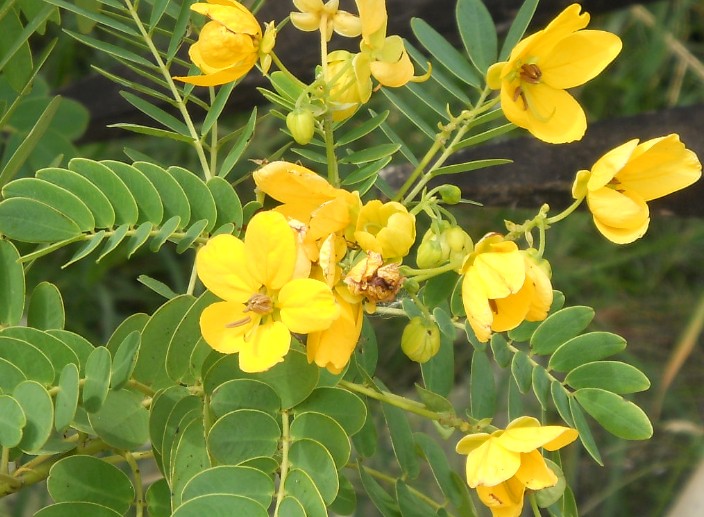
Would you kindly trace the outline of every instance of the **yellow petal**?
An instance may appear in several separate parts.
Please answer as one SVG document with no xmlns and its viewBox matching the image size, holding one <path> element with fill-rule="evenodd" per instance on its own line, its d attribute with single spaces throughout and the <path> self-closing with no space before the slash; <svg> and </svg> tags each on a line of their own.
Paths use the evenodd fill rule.
<svg viewBox="0 0 704 517">
<path fill-rule="evenodd" d="M 318 30 L 320 26 L 320 17 L 317 13 L 303 12 L 291 12 L 290 17 L 291 23 L 300 30 L 309 32 Z"/>
<path fill-rule="evenodd" d="M 314 362 L 320 367 L 324 367 L 334 374 L 340 373 L 346 366 L 355 348 L 361 333 L 363 318 L 362 304 L 358 303 L 350 303 L 340 297 L 335 297 L 340 307 L 340 316 L 334 321 L 328 329 L 308 334 L 306 345 L 308 362 Z"/>
<path fill-rule="evenodd" d="M 382 85 L 390 87 L 399 87 L 405 85 L 413 76 L 414 68 L 409 56 L 406 52 L 403 41 L 399 36 L 391 36 L 386 38 L 382 49 L 375 54 L 376 61 L 372 61 L 371 65 L 371 73 Z"/>
<path fill-rule="evenodd" d="M 212 20 L 225 26 L 230 32 L 261 36 L 261 28 L 256 19 L 248 9 L 238 2 L 233 2 L 226 5 L 211 3 L 210 4 L 198 3 L 192 5 L 191 10 L 206 16 Z"/>
<path fill-rule="evenodd" d="M 362 30 L 362 26 L 360 18 L 348 12 L 340 10 L 335 15 L 333 21 L 334 32 L 346 37 L 355 37 L 360 35 Z"/>
<path fill-rule="evenodd" d="M 229 302 L 217 302 L 210 305 L 203 310 L 200 319 L 201 334 L 208 345 L 220 353 L 230 354 L 239 352 L 244 344 L 244 334 L 258 324 L 259 316 L 244 311 L 246 305 Z M 233 327 L 232 323 L 241 323 Z"/>
<path fill-rule="evenodd" d="M 471 268 L 475 270 L 479 280 L 483 286 L 483 290 L 488 299 L 504 298 L 519 291 L 525 280 L 525 261 L 521 252 L 515 249 L 512 251 L 503 253 L 490 252 L 478 254 Z"/>
<path fill-rule="evenodd" d="M 583 30 L 570 35 L 560 41 L 548 55 L 540 58 L 539 65 L 542 74 L 541 81 L 556 89 L 567 89 L 581 85 L 597 76 L 610 64 L 619 53 L 623 45 L 619 37 L 609 32 L 593 30 Z"/>
<path fill-rule="evenodd" d="M 494 302 L 495 309 L 491 329 L 496 332 L 501 332 L 513 329 L 523 322 L 529 310 L 534 291 L 533 283 L 525 282 L 523 286 L 519 291 L 504 298 L 495 299 Z"/>
<path fill-rule="evenodd" d="M 591 170 L 591 175 L 587 184 L 588 190 L 595 191 L 608 184 L 621 169 L 627 164 L 638 145 L 638 139 L 633 139 L 611 150 L 598 159 L 593 166 Z"/>
<path fill-rule="evenodd" d="M 520 467 L 520 454 L 506 449 L 500 445 L 496 438 L 492 437 L 483 444 L 470 452 L 467 457 L 466 472 L 467 482 L 470 487 L 475 488 L 478 486 L 494 486 L 507 480 L 513 476 Z"/>
<path fill-rule="evenodd" d="M 485 443 L 489 439 L 491 435 L 487 433 L 477 433 L 464 436 L 457 444 L 455 449 L 457 453 L 467 455 L 471 452 Z"/>
<path fill-rule="evenodd" d="M 387 14 L 385 0 L 356 0 L 358 10 L 362 27 L 361 31 L 363 40 L 369 44 L 373 44 L 377 36 L 385 37 L 387 20 Z"/>
<path fill-rule="evenodd" d="M 551 443 L 562 446 L 566 445 L 578 437 L 575 430 L 567 427 L 559 426 L 539 426 L 534 427 L 518 427 L 512 428 L 508 427 L 496 440 L 504 449 L 517 453 L 527 453 Z"/>
<path fill-rule="evenodd" d="M 477 487 L 477 494 L 482 502 L 492 511 L 492 517 L 520 517 L 523 507 L 523 501 L 525 490 L 525 486 L 514 477 L 506 481 L 495 486 L 481 486 Z"/>
<path fill-rule="evenodd" d="M 330 288 L 323 282 L 311 279 L 295 279 L 283 286 L 278 295 L 277 306 L 280 310 L 281 321 L 294 333 L 308 333 L 327 329 L 335 319 L 339 316 L 340 308 L 337 304 Z"/>
<path fill-rule="evenodd" d="M 526 273 L 526 282 L 531 282 L 534 288 L 529 309 L 525 317 L 526 321 L 541 321 L 546 318 L 553 301 L 553 290 L 550 279 L 542 268 L 529 259 L 526 259 L 527 266 Z"/>
<path fill-rule="evenodd" d="M 262 284 L 250 276 L 247 272 L 245 249 L 244 243 L 232 235 L 222 234 L 211 238 L 198 252 L 196 258 L 196 269 L 199 278 L 207 288 L 217 296 L 225 300 L 244 303 L 250 298 L 252 294 L 257 292 Z"/>
<path fill-rule="evenodd" d="M 487 342 L 491 335 L 491 324 L 493 320 L 493 313 L 482 281 L 476 269 L 470 268 L 463 279 L 462 288 L 462 300 L 468 321 L 477 338 L 481 342 Z"/>
<path fill-rule="evenodd" d="M 602 224 L 618 228 L 638 228 L 642 226 L 644 222 L 648 220 L 649 214 L 649 210 L 645 201 L 638 197 L 637 193 L 627 191 L 621 192 L 607 187 L 588 193 L 587 200 L 589 208 L 595 219 L 599 220 Z"/>
<path fill-rule="evenodd" d="M 502 76 L 506 68 L 507 62 L 500 62 L 494 64 L 490 66 L 487 72 L 487 78 L 486 78 L 488 87 L 494 90 L 501 88 L 502 80 Z"/>
<path fill-rule="evenodd" d="M 265 371 L 283 360 L 290 347 L 290 332 L 283 323 L 276 321 L 269 321 L 256 327 L 248 334 L 247 339 L 240 349 L 239 356 L 239 366 L 242 371 L 252 373 Z"/>
<path fill-rule="evenodd" d="M 537 451 L 533 451 L 529 453 L 521 454 L 521 466 L 514 477 L 523 484 L 527 488 L 533 490 L 539 490 L 556 485 L 558 481 L 557 477 L 551 469 L 547 465 L 542 455 Z"/>
<path fill-rule="evenodd" d="M 518 44 L 514 51 L 537 56 L 542 56 L 546 55 L 558 45 L 567 37 L 579 30 L 584 29 L 588 24 L 590 20 L 589 14 L 585 12 L 580 14 L 581 8 L 580 4 L 572 4 L 566 8 L 542 30 L 525 39 L 530 39 L 530 45 L 527 45 L 528 48 L 519 48 Z M 513 59 L 513 52 L 511 56 Z"/>
<path fill-rule="evenodd" d="M 631 159 L 618 174 L 617 178 L 624 190 L 637 192 L 646 201 L 662 197 L 688 186 L 700 179 L 702 166 L 695 153 L 687 149 L 676 134 L 672 134 L 665 137 L 642 142 L 634 152 Z"/>
<path fill-rule="evenodd" d="M 255 214 L 248 224 L 244 240 L 249 274 L 261 284 L 272 290 L 279 289 L 292 278 L 297 260 L 297 252 L 294 234 L 284 216 L 277 212 L 271 211 L 266 211 Z"/>
</svg>

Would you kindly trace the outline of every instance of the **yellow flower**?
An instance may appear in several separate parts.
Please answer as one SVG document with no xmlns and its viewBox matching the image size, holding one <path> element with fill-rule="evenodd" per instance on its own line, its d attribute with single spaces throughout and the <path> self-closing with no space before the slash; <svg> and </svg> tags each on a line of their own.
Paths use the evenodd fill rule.
<svg viewBox="0 0 704 517">
<path fill-rule="evenodd" d="M 414 67 L 405 49 L 402 37 L 395 35 L 386 37 L 387 21 L 386 0 L 355 0 L 360 14 L 362 39 L 360 46 L 362 53 L 368 55 L 370 60 L 370 72 L 382 85 L 392 87 L 401 87 L 414 78 Z"/>
<path fill-rule="evenodd" d="M 300 30 L 305 31 L 310 31 L 321 30 L 324 38 L 329 41 L 332 36 L 333 31 L 343 36 L 350 37 L 358 36 L 361 32 L 361 24 L 359 18 L 346 11 L 338 9 L 339 5 L 339 0 L 328 0 L 324 5 L 322 0 L 293 0 L 294 6 L 302 12 L 291 12 L 290 18 L 293 25 Z"/>
<path fill-rule="evenodd" d="M 359 106 L 367 102 L 371 96 L 372 88 L 370 61 L 367 55 L 360 53 L 354 54 L 345 50 L 337 50 L 328 54 L 325 80 L 329 87 L 328 102 L 334 121 L 342 121 L 353 115 Z"/>
<path fill-rule="evenodd" d="M 586 177 L 586 194 L 587 202 L 597 228 L 607 239 L 619 244 L 630 243 L 644 235 L 649 225 L 649 210 L 646 202 L 666 195 L 691 185 L 700 178 L 702 167 L 695 153 L 687 149 L 676 134 L 653 139 L 639 144 L 636 138 L 608 152 L 597 161 L 590 171 L 580 171 L 578 177 L 581 181 L 575 185 L 574 193 L 578 198 Z"/>
<path fill-rule="evenodd" d="M 586 118 L 583 110 L 576 100 L 564 90 L 581 85 L 598 75 L 620 52 L 622 45 L 621 40 L 615 35 L 604 31 L 584 30 L 589 21 L 588 13 L 580 14 L 581 7 L 577 4 L 572 4 L 563 11 L 544 29 L 520 41 L 510 54 L 509 60 L 492 65 L 487 72 L 487 83 L 490 88 L 501 90 L 501 106 L 508 120 L 526 129 L 539 139 L 549 143 L 563 143 L 581 139 L 586 129 Z"/>
<path fill-rule="evenodd" d="M 384 264 L 381 254 L 371 251 L 349 270 L 343 281 L 352 295 L 366 298 L 367 302 L 366 307 L 368 312 L 372 313 L 376 310 L 376 302 L 392 302 L 401 288 L 405 279 L 400 273 L 398 263 Z"/>
<path fill-rule="evenodd" d="M 500 332 L 515 328 L 524 320 L 539 321 L 545 318 L 552 302 L 553 293 L 549 277 L 527 252 L 519 250 L 514 242 L 504 240 L 500 234 L 488 234 L 479 241 L 474 250 L 467 258 L 463 267 L 462 299 L 468 322 L 480 342 L 488 342 L 492 331 Z"/>
<path fill-rule="evenodd" d="M 467 455 L 466 470 L 467 483 L 472 488 L 476 488 L 481 501 L 490 508 L 494 517 L 520 517 L 523 504 L 523 496 L 525 489 L 538 490 L 555 485 L 558 480 L 555 474 L 547 465 L 538 449 L 542 447 L 550 451 L 556 451 L 577 439 L 578 435 L 576 430 L 560 426 L 541 426 L 537 419 L 530 417 L 521 417 L 512 421 L 505 430 L 499 430 L 490 434 L 482 433 L 465 436 L 457 444 L 456 449 L 458 453 Z"/>
<path fill-rule="evenodd" d="M 383 203 L 378 200 L 373 200 L 363 205 L 360 211 L 354 235 L 355 240 L 363 250 L 379 253 L 385 259 L 397 259 L 406 256 L 415 241 L 415 217 L 401 204 L 397 202 L 391 202 Z"/>
<path fill-rule="evenodd" d="M 363 316 L 362 305 L 358 302 L 351 302 L 336 291 L 335 296 L 337 302 L 341 309 L 339 317 L 327 329 L 309 334 L 306 342 L 307 356 L 310 363 L 314 362 L 320 367 L 324 367 L 334 374 L 339 374 L 346 366 L 355 348 L 362 330 Z"/>
<path fill-rule="evenodd" d="M 224 301 L 215 303 L 205 308 L 200 319 L 201 332 L 205 340 L 212 348 L 223 353 L 239 353 L 239 363 L 242 370 L 248 372 L 264 371 L 283 360 L 290 346 L 291 332 L 304 334 L 324 330 L 338 317 L 340 310 L 329 287 L 323 282 L 308 278 L 295 278 L 295 272 L 298 259 L 296 239 L 284 216 L 275 211 L 257 213 L 250 221 L 243 241 L 231 235 L 219 235 L 210 240 L 197 254 L 196 265 L 198 276 L 205 286 Z"/>
<path fill-rule="evenodd" d="M 267 24 L 264 36 L 259 23 L 247 8 L 235 0 L 208 0 L 208 3 L 196 3 L 191 6 L 192 10 L 206 16 L 211 20 L 202 27 L 198 41 L 189 48 L 189 55 L 194 64 L 200 69 L 203 75 L 174 77 L 178 80 L 200 86 L 213 86 L 232 82 L 242 77 L 260 60 L 262 69 L 266 74 L 271 62 L 270 54 L 275 41 L 275 29 L 273 24 Z"/>
</svg>

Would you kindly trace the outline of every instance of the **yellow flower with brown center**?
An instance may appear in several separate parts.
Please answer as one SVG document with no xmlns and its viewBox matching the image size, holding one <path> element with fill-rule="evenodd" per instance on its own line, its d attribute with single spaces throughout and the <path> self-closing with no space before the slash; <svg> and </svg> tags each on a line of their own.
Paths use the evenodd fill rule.
<svg viewBox="0 0 704 517">
<path fill-rule="evenodd" d="M 608 239 L 618 244 L 630 243 L 643 236 L 649 225 L 649 210 L 647 202 L 687 187 L 700 178 L 702 166 L 695 153 L 685 147 L 676 133 L 639 143 L 636 138 L 608 152 L 597 161 L 590 171 L 580 171 L 572 194 L 581 198 L 585 193 L 576 190 L 583 190 L 586 181 L 586 199 L 597 229 Z"/>
<path fill-rule="evenodd" d="M 208 0 L 208 3 L 194 3 L 190 9 L 205 16 L 210 20 L 201 29 L 198 41 L 189 48 L 189 56 L 193 62 L 201 71 L 203 75 L 174 77 L 178 80 L 200 86 L 213 86 L 228 83 L 239 79 L 252 69 L 259 59 L 263 72 L 267 72 L 271 62 L 270 54 L 274 46 L 275 29 L 273 24 L 267 24 L 264 35 L 257 20 L 247 8 L 235 0 Z"/>
<path fill-rule="evenodd" d="M 539 321 L 545 318 L 552 302 L 553 295 L 551 283 L 547 274 L 526 251 L 519 250 L 514 241 L 506 241 L 500 234 L 488 234 L 479 241 L 473 251 L 467 258 L 463 267 L 462 298 L 468 322 L 480 342 L 488 341 L 493 331 L 499 332 L 513 329 L 523 321 Z"/>
<path fill-rule="evenodd" d="M 265 371 L 281 361 L 290 348 L 291 332 L 305 334 L 327 329 L 338 316 L 340 310 L 329 287 L 322 281 L 295 276 L 298 259 L 296 236 L 283 215 L 272 211 L 257 213 L 250 221 L 243 240 L 227 234 L 215 236 L 197 253 L 196 262 L 198 276 L 205 286 L 224 301 L 215 303 L 205 308 L 200 319 L 201 332 L 206 342 L 217 351 L 228 354 L 238 352 L 240 368 L 247 372 Z"/>
<path fill-rule="evenodd" d="M 491 65 L 487 73 L 487 83 L 490 88 L 501 90 L 501 106 L 508 120 L 526 129 L 539 139 L 549 143 L 563 143 L 581 139 L 586 129 L 586 117 L 580 105 L 566 90 L 583 84 L 598 75 L 620 52 L 623 43 L 617 36 L 606 31 L 584 30 L 589 21 L 588 13 L 580 14 L 581 6 L 574 3 L 564 10 L 544 29 L 520 41 L 512 51 L 508 60 Z"/>
<path fill-rule="evenodd" d="M 556 475 L 547 465 L 538 448 L 544 448 L 549 451 L 555 451 L 573 442 L 578 436 L 577 431 L 568 427 L 556 426 L 541 426 L 537 419 L 530 417 L 519 417 L 511 422 L 505 430 L 499 430 L 490 434 L 482 433 L 465 436 L 457 443 L 456 452 L 467 455 L 466 468 L 466 478 L 469 486 L 476 489 L 481 501 L 490 508 L 494 517 L 520 517 L 525 489 L 538 490 L 555 485 L 558 480 Z"/>
<path fill-rule="evenodd" d="M 343 36 L 350 37 L 358 36 L 361 32 L 361 24 L 358 17 L 346 11 L 339 9 L 339 0 L 329 0 L 325 3 L 321 0 L 293 0 L 294 5 L 301 12 L 291 12 L 290 18 L 293 25 L 301 31 L 311 31 L 320 30 L 324 38 L 329 41 L 332 36 L 333 31 Z"/>
<path fill-rule="evenodd" d="M 383 203 L 378 200 L 373 200 L 363 205 L 360 211 L 354 235 L 355 240 L 363 250 L 376 252 L 386 259 L 398 259 L 407 255 L 415 240 L 415 216 L 409 213 L 403 205 L 397 202 L 391 202 Z"/>
</svg>

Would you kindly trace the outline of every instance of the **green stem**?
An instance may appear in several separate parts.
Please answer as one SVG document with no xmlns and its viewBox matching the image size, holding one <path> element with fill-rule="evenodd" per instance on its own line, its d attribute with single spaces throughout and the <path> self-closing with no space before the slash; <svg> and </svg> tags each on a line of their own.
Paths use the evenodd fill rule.
<svg viewBox="0 0 704 517">
<path fill-rule="evenodd" d="M 382 391 L 358 384 L 343 380 L 341 380 L 338 385 L 351 391 L 362 394 L 379 401 L 399 408 L 405 411 L 416 414 L 424 418 L 438 422 L 444 426 L 453 427 L 464 433 L 475 432 L 479 430 L 466 421 L 453 415 L 445 413 L 440 413 L 427 409 L 422 403 L 388 392 Z"/>
<path fill-rule="evenodd" d="M 0 475 L 5 475 L 9 473 L 9 453 L 10 449 L 3 446 L 1 451 L 0 460 Z"/>
<path fill-rule="evenodd" d="M 211 137 L 210 154 L 210 162 L 209 166 L 211 171 L 216 171 L 217 169 L 218 145 L 217 147 L 218 139 L 218 123 L 217 118 L 213 123 L 211 127 L 210 133 Z M 215 90 L 211 85 L 209 88 L 208 86 L 211 108 L 215 100 Z"/>
<path fill-rule="evenodd" d="M 461 265 L 460 261 L 451 261 L 446 264 L 434 268 L 422 269 L 414 269 L 407 266 L 403 266 L 401 271 L 404 276 L 413 277 L 416 281 L 421 282 L 449 271 L 456 271 Z"/>
<path fill-rule="evenodd" d="M 280 470 L 280 478 L 274 514 L 274 517 L 279 517 L 279 509 L 285 495 L 285 484 L 289 468 L 290 430 L 289 414 L 287 410 L 283 410 L 282 413 L 282 456 Z"/>
<path fill-rule="evenodd" d="M 577 209 L 586 197 L 581 197 L 576 199 L 573 203 L 562 212 L 552 217 L 547 218 L 546 221 L 547 224 L 550 225 L 560 221 L 564 219 Z"/>
<path fill-rule="evenodd" d="M 537 499 L 536 498 L 535 493 L 531 492 L 528 496 L 528 499 L 530 503 L 534 517 L 541 517 L 541 513 L 537 503 Z"/>
<path fill-rule="evenodd" d="M 143 517 L 146 504 L 144 497 L 140 468 L 131 452 L 127 451 L 124 455 L 124 458 L 130 468 L 134 479 L 135 495 L 135 517 Z"/>
<path fill-rule="evenodd" d="M 130 0 L 124 0 L 128 10 L 151 53 L 166 82 L 173 97 L 176 102 L 176 106 L 180 113 L 187 127 L 197 154 L 206 180 L 210 179 L 212 175 L 205 152 L 200 138 L 184 102 L 159 52 L 143 24 L 135 8 Z"/>
<path fill-rule="evenodd" d="M 408 485 L 406 485 L 409 491 L 413 493 L 417 497 L 425 502 L 436 510 L 445 509 L 444 515 L 451 517 L 454 517 L 454 514 L 448 511 L 445 505 L 437 502 L 416 489 Z M 395 486 L 397 479 L 396 477 L 390 476 L 370 467 L 364 465 L 360 465 L 368 474 L 377 479 Z"/>
<path fill-rule="evenodd" d="M 323 130 L 325 142 L 328 171 L 328 182 L 335 187 L 339 187 L 339 174 L 337 160 L 335 154 L 335 150 L 332 115 L 329 113 L 325 113 L 323 121 Z"/>
<path fill-rule="evenodd" d="M 197 270 L 195 264 L 195 260 L 192 268 L 186 293 L 191 295 L 194 293 L 196 282 L 198 277 L 197 274 Z"/>
</svg>

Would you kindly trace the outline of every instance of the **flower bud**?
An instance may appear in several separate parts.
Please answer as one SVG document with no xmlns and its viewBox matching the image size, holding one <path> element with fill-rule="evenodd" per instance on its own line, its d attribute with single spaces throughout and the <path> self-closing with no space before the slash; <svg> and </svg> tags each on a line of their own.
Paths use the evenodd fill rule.
<svg viewBox="0 0 704 517">
<path fill-rule="evenodd" d="M 450 250 L 451 257 L 455 256 L 456 254 L 467 255 L 473 250 L 473 243 L 471 237 L 463 230 L 458 226 L 452 226 L 443 232 L 441 237 L 447 244 Z"/>
<path fill-rule="evenodd" d="M 586 170 L 580 170 L 576 175 L 575 180 L 572 187 L 572 195 L 574 199 L 579 199 L 585 197 L 587 194 L 587 187 L 589 180 L 591 176 L 591 172 Z"/>
<path fill-rule="evenodd" d="M 403 288 L 411 294 L 417 294 L 420 289 L 420 286 L 418 281 L 412 278 L 405 278 L 403 285 Z"/>
<path fill-rule="evenodd" d="M 403 332 L 401 342 L 401 347 L 404 353 L 412 360 L 421 363 L 426 362 L 438 353 L 440 345 L 440 334 L 438 326 L 433 322 L 426 320 L 420 316 L 416 316 L 408 323 Z"/>
<path fill-rule="evenodd" d="M 440 266 L 444 262 L 442 246 L 437 238 L 426 240 L 419 245 L 416 258 L 416 262 L 419 268 L 424 269 L 434 268 Z"/>
<path fill-rule="evenodd" d="M 287 115 L 286 120 L 286 124 L 296 142 L 302 145 L 308 144 L 313 139 L 315 119 L 311 111 L 306 109 L 296 108 Z"/>
<path fill-rule="evenodd" d="M 459 203 L 461 199 L 461 190 L 458 186 L 446 184 L 441 186 L 438 190 L 439 193 L 443 202 L 447 204 L 453 205 Z"/>
</svg>

